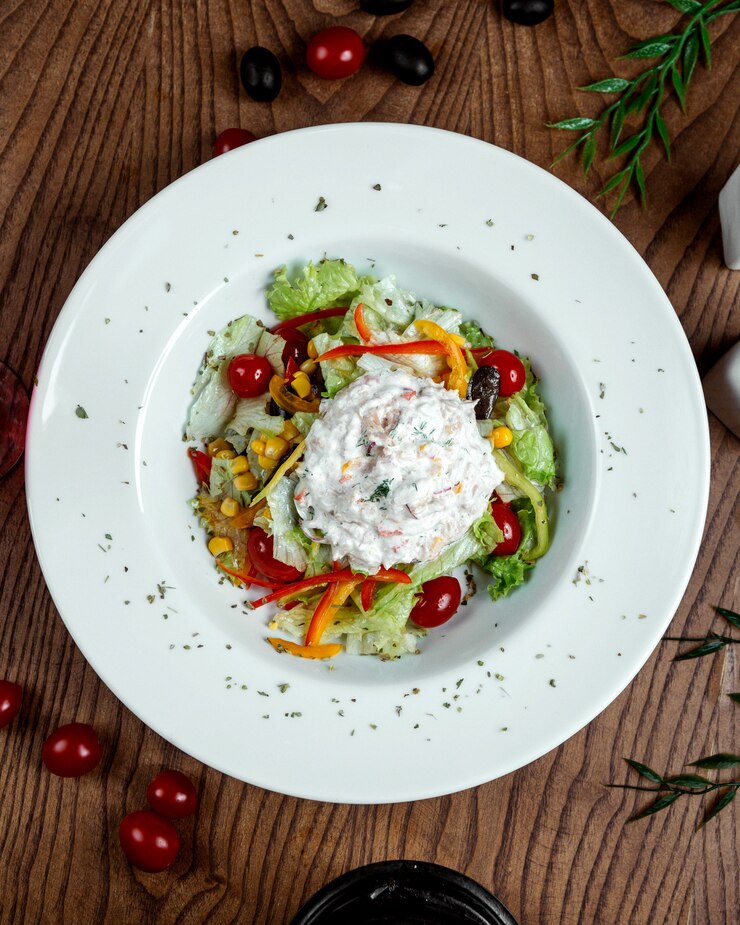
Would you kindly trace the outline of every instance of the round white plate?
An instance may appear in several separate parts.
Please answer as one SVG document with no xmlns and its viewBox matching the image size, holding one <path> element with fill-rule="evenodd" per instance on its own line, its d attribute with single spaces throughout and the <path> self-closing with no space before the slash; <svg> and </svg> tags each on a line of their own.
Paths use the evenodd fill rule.
<svg viewBox="0 0 740 925">
<path fill-rule="evenodd" d="M 695 560 L 706 510 L 709 473 L 707 423 L 699 379 L 685 336 L 663 291 L 632 247 L 596 209 L 550 174 L 503 150 L 456 134 L 416 126 L 357 124 L 318 127 L 267 138 L 206 163 L 153 198 L 119 230 L 85 271 L 60 315 L 40 365 L 28 431 L 26 478 L 33 537 L 51 594 L 71 634 L 104 682 L 139 718 L 184 751 L 229 774 L 269 789 L 318 800 L 367 803 L 420 799 L 470 787 L 514 770 L 563 742 L 615 699 L 647 659 L 679 603 Z M 269 320 L 263 293 L 276 265 L 298 266 L 327 252 L 380 275 L 394 272 L 402 286 L 481 321 L 501 345 L 529 354 L 541 378 L 565 484 L 556 499 L 552 548 L 518 591 L 494 606 L 481 579 L 475 601 L 424 641 L 421 655 L 392 662 L 342 655 L 327 664 L 280 656 L 267 644 L 265 611 L 246 613 L 239 590 L 221 585 L 187 501 L 196 486 L 182 439 L 192 381 L 211 331 L 247 311 Z"/>
</svg>

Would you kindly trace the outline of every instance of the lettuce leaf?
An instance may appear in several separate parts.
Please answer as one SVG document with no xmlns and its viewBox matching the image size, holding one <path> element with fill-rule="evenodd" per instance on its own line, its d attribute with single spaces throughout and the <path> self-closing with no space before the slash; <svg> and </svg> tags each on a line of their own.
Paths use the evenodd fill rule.
<svg viewBox="0 0 740 925">
<path fill-rule="evenodd" d="M 309 262 L 302 270 L 302 276 L 297 276 L 291 283 L 285 265 L 275 270 L 275 281 L 267 292 L 267 300 L 271 309 L 281 321 L 321 309 L 350 303 L 358 291 L 359 281 L 355 268 L 341 259 L 325 259 L 316 264 Z"/>
<path fill-rule="evenodd" d="M 356 359 L 352 357 L 345 357 L 340 359 L 322 361 L 319 365 L 324 379 L 326 396 L 332 398 L 342 389 L 363 373 L 362 369 L 358 369 Z M 339 336 L 333 336 L 323 333 L 313 336 L 313 342 L 319 355 L 343 344 L 343 339 Z"/>
<path fill-rule="evenodd" d="M 490 503 L 484 514 L 472 525 L 472 530 L 476 538 L 484 549 L 491 550 L 504 540 L 504 534 L 496 523 L 491 513 Z"/>
<path fill-rule="evenodd" d="M 226 375 L 226 364 L 219 368 L 206 367 L 206 371 L 199 379 L 199 389 L 191 406 L 185 433 L 187 440 L 194 441 L 208 440 L 221 434 L 226 424 L 232 416 L 236 402 L 236 398 L 228 383 Z"/>
<path fill-rule="evenodd" d="M 251 428 L 260 433 L 264 433 L 272 437 L 280 433 L 286 421 L 279 415 L 269 415 L 266 410 L 267 402 L 264 396 L 252 398 L 237 398 L 233 416 L 224 429 L 228 440 L 229 433 L 238 434 L 244 438 Z"/>
<path fill-rule="evenodd" d="M 545 412 L 545 407 L 534 387 L 530 386 L 511 396 L 505 422 L 513 434 L 511 451 L 521 466 L 524 473 L 530 480 L 542 485 L 553 485 L 556 474 L 553 445 L 549 434 Z M 525 399 L 523 392 L 527 395 L 529 402 Z"/>
<path fill-rule="evenodd" d="M 291 476 L 282 478 L 270 494 L 268 500 L 268 506 L 270 510 L 273 541 L 273 549 L 275 558 L 304 572 L 308 564 L 307 551 L 311 544 L 299 528 L 297 514 L 294 502 L 294 494 L 297 478 Z"/>
<path fill-rule="evenodd" d="M 485 333 L 477 322 L 473 320 L 464 321 L 460 326 L 459 332 L 468 342 L 473 347 L 494 346 L 494 339 Z"/>
</svg>

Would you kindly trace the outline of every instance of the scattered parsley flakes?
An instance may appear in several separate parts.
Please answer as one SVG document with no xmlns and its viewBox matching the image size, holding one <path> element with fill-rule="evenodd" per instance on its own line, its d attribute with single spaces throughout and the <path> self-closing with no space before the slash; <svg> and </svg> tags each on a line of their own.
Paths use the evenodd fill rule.
<svg viewBox="0 0 740 925">
<path fill-rule="evenodd" d="M 557 681 L 553 678 L 549 680 L 549 685 L 554 688 L 557 686 L 556 682 Z"/>
<path fill-rule="evenodd" d="M 294 240 L 294 235 L 291 233 L 290 232 L 287 236 L 288 239 L 290 240 Z"/>
<path fill-rule="evenodd" d="M 168 294 L 171 290 L 171 285 L 169 282 L 165 282 L 165 290 Z"/>
<path fill-rule="evenodd" d="M 381 191 L 382 188 L 380 183 L 375 183 L 372 188 L 377 191 Z"/>
<path fill-rule="evenodd" d="M 464 678 L 461 678 L 456 681 L 456 687 L 458 690 L 464 681 Z"/>
<path fill-rule="evenodd" d="M 372 723 L 369 724 L 369 725 L 372 730 L 376 730 L 378 728 L 376 724 Z"/>
<path fill-rule="evenodd" d="M 287 683 L 282 683 L 277 685 L 278 688 L 281 693 L 285 693 L 289 688 L 291 686 Z"/>
<path fill-rule="evenodd" d="M 477 664 L 479 667 L 483 667 L 484 665 L 484 661 L 478 659 Z"/>
<path fill-rule="evenodd" d="M 534 235 L 532 234 L 527 234 L 526 236 L 526 240 L 529 241 L 535 240 L 534 239 Z"/>
<path fill-rule="evenodd" d="M 82 406 L 78 404 L 75 411 L 76 416 L 81 419 L 87 419 L 90 417 L 86 411 Z"/>
<path fill-rule="evenodd" d="M 605 383 L 601 382 L 599 384 L 599 398 L 604 400 L 606 387 Z"/>
<path fill-rule="evenodd" d="M 495 225 L 494 224 L 493 220 L 489 218 L 489 220 L 488 218 L 485 223 L 487 227 L 492 227 Z"/>
<path fill-rule="evenodd" d="M 378 502 L 383 498 L 387 497 L 390 491 L 390 488 L 393 478 L 385 480 L 378 485 L 367 500 L 370 502 Z"/>
<path fill-rule="evenodd" d="M 318 201 L 314 209 L 315 212 L 321 212 L 327 208 L 328 206 L 326 199 L 320 195 Z"/>
<path fill-rule="evenodd" d="M 532 273 L 531 276 L 531 278 L 535 281 L 539 281 L 539 275 L 536 273 Z"/>
</svg>

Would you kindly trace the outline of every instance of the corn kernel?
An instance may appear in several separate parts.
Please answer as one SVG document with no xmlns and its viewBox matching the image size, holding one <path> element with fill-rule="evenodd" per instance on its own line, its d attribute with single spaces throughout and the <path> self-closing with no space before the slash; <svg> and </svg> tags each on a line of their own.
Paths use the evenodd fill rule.
<svg viewBox="0 0 740 925">
<path fill-rule="evenodd" d="M 251 448 L 256 454 L 260 455 L 264 454 L 266 445 L 264 440 L 259 439 L 252 441 Z"/>
<path fill-rule="evenodd" d="M 260 466 L 264 469 L 272 469 L 276 465 L 277 461 L 268 457 L 264 455 L 260 454 L 258 457 L 258 462 Z"/>
<path fill-rule="evenodd" d="M 233 475 L 237 476 L 249 471 L 249 464 L 247 459 L 243 456 L 237 456 L 233 461 L 231 465 L 231 471 Z"/>
<path fill-rule="evenodd" d="M 318 351 L 313 341 L 314 340 L 310 340 L 307 346 L 307 353 L 310 358 L 315 359 L 319 356 Z"/>
<path fill-rule="evenodd" d="M 233 517 L 240 512 L 241 508 L 239 502 L 229 496 L 223 500 L 220 506 L 220 512 L 227 517 Z"/>
<path fill-rule="evenodd" d="M 507 426 L 495 427 L 490 436 L 490 438 L 495 448 L 502 448 L 511 444 L 513 439 L 513 435 L 510 429 Z"/>
<path fill-rule="evenodd" d="M 292 381 L 291 385 L 294 391 L 302 398 L 306 398 L 311 392 L 311 383 L 307 376 L 304 372 L 298 372 Z"/>
<path fill-rule="evenodd" d="M 208 456 L 214 457 L 220 450 L 231 449 L 229 444 L 224 438 L 219 438 L 209 443 L 207 447 Z"/>
<path fill-rule="evenodd" d="M 233 551 L 233 543 L 231 539 L 227 537 L 212 537 L 208 543 L 208 548 L 212 555 L 215 557 L 223 553 Z"/>
<path fill-rule="evenodd" d="M 264 455 L 270 459 L 275 460 L 280 460 L 288 449 L 288 442 L 281 437 L 277 436 L 269 439 L 266 443 Z"/>
<path fill-rule="evenodd" d="M 309 375 L 315 372 L 317 368 L 317 364 L 314 360 L 309 358 L 300 365 L 299 370 Z"/>
<path fill-rule="evenodd" d="M 258 485 L 258 481 L 252 472 L 246 472 L 245 474 L 239 475 L 235 478 L 233 483 L 236 490 L 241 491 L 253 491 Z"/>
<path fill-rule="evenodd" d="M 290 420 L 286 420 L 283 426 L 280 436 L 289 441 L 299 436 L 300 432 Z"/>
<path fill-rule="evenodd" d="M 234 459 L 237 455 L 235 451 L 231 449 L 224 449 L 217 452 L 216 451 L 215 458 L 220 459 Z"/>
</svg>

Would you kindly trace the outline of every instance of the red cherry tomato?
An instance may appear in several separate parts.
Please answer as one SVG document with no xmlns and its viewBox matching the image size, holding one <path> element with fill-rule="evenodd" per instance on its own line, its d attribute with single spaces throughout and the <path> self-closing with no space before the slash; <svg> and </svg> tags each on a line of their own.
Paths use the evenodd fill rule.
<svg viewBox="0 0 740 925">
<path fill-rule="evenodd" d="M 42 761 L 50 772 L 61 777 L 79 777 L 93 770 L 100 762 L 102 755 L 101 745 L 95 730 L 86 723 L 72 723 L 61 726 L 48 737 L 42 748 Z"/>
<path fill-rule="evenodd" d="M 267 535 L 260 527 L 253 527 L 250 531 L 247 543 L 249 558 L 256 570 L 267 578 L 280 583 L 287 583 L 298 579 L 304 574 L 295 568 L 275 559 L 273 549 L 273 537 Z"/>
<path fill-rule="evenodd" d="M 498 501 L 491 503 L 491 511 L 494 520 L 504 535 L 504 540 L 491 551 L 495 555 L 507 555 L 517 552 L 521 539 L 521 528 L 519 520 L 515 512 L 503 502 Z"/>
<path fill-rule="evenodd" d="M 309 68 L 320 77 L 328 79 L 339 79 L 352 75 L 360 68 L 365 56 L 365 49 L 359 34 L 348 27 L 340 26 L 332 26 L 320 31 L 309 42 L 306 55 L 306 62 Z"/>
<path fill-rule="evenodd" d="M 147 872 L 160 872 L 169 866 L 175 859 L 179 850 L 179 837 L 177 831 L 171 824 L 151 811 L 136 811 L 125 816 L 119 825 L 119 840 L 124 853 L 132 865 Z"/>
<path fill-rule="evenodd" d="M 456 613 L 461 601 L 461 588 L 458 580 L 451 576 L 441 576 L 423 584 L 421 596 L 415 605 L 410 615 L 411 620 L 419 626 L 427 628 L 436 627 L 446 622 Z"/>
<path fill-rule="evenodd" d="M 22 704 L 22 689 L 19 685 L 9 681 L 4 680 L 0 680 L 0 729 L 10 724 L 20 712 Z"/>
<path fill-rule="evenodd" d="M 228 380 L 232 390 L 237 396 L 245 398 L 256 397 L 267 392 L 273 371 L 268 361 L 263 357 L 250 354 L 241 354 L 231 360 L 228 367 Z"/>
<path fill-rule="evenodd" d="M 282 353 L 282 359 L 286 366 L 288 361 L 291 357 L 298 367 L 308 358 L 308 340 L 307 336 L 297 329 L 286 329 L 278 333 L 287 342 Z"/>
<path fill-rule="evenodd" d="M 503 397 L 507 397 L 524 388 L 526 378 L 526 372 L 521 360 L 512 353 L 505 350 L 494 350 L 487 348 L 476 348 L 473 352 L 477 365 L 495 367 L 500 372 L 500 387 L 499 394 Z"/>
<path fill-rule="evenodd" d="M 188 777 L 179 771 L 167 769 L 156 775 L 150 783 L 147 789 L 147 801 L 154 810 L 164 816 L 175 818 L 183 818 L 195 813 L 198 801 L 195 787 Z"/>
<path fill-rule="evenodd" d="M 213 156 L 215 157 L 254 141 L 257 140 L 255 135 L 250 131 L 239 128 L 229 128 L 220 133 L 216 139 L 213 148 Z"/>
</svg>

